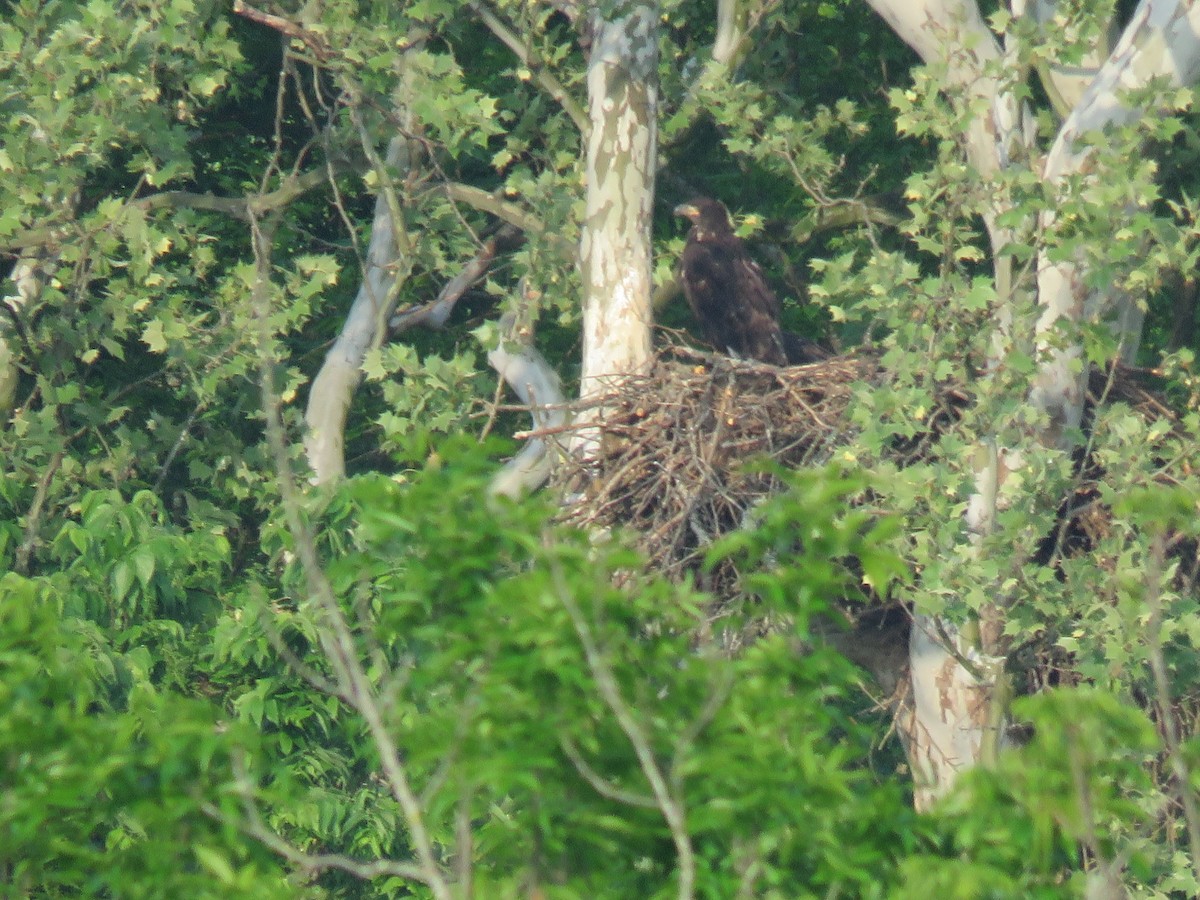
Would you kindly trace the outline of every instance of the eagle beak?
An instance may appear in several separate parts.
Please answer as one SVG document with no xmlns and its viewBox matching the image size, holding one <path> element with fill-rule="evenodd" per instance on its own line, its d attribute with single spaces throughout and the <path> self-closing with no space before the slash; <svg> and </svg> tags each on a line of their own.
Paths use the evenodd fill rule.
<svg viewBox="0 0 1200 900">
<path fill-rule="evenodd" d="M 673 213 L 677 216 L 685 217 L 693 221 L 700 216 L 700 210 L 694 205 L 690 203 L 684 203 L 675 207 Z"/>
</svg>

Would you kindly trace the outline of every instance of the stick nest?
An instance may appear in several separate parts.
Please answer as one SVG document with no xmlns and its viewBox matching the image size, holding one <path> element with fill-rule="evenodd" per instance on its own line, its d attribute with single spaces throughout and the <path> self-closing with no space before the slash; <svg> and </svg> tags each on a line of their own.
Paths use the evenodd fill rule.
<svg viewBox="0 0 1200 900">
<path fill-rule="evenodd" d="M 722 598 L 737 593 L 737 573 L 726 563 L 707 573 L 701 565 L 705 551 L 714 540 L 742 526 L 750 509 L 781 487 L 775 475 L 747 462 L 767 458 L 788 469 L 823 464 L 854 435 L 848 415 L 856 387 L 881 375 L 876 361 L 867 356 L 843 356 L 808 365 L 782 368 L 671 347 L 648 375 L 624 382 L 621 389 L 599 400 L 604 409 L 598 452 L 587 462 L 563 473 L 571 484 L 584 487 L 586 498 L 571 507 L 569 519 L 587 527 L 624 528 L 636 535 L 642 551 L 657 570 L 676 580 L 692 571 L 703 587 Z"/>
<path fill-rule="evenodd" d="M 603 407 L 598 451 L 585 463 L 561 467 L 558 478 L 585 495 L 565 514 L 570 521 L 591 528 L 620 528 L 631 532 L 653 568 L 675 580 L 690 572 L 701 586 L 723 601 L 740 595 L 738 572 L 727 561 L 708 571 L 701 565 L 707 548 L 720 537 L 743 526 L 752 508 L 782 487 L 775 475 L 754 460 L 769 459 L 785 469 L 824 464 L 857 433 L 851 412 L 856 392 L 866 385 L 883 383 L 887 376 L 874 357 L 864 354 L 846 355 L 807 365 L 782 368 L 669 346 L 662 352 L 649 375 L 624 381 L 620 389 L 594 402 Z M 898 441 L 887 451 L 901 465 L 927 458 L 937 438 L 956 426 L 969 395 L 955 385 L 943 386 L 923 432 L 906 441 Z M 1174 417 L 1161 400 L 1126 377 L 1112 378 L 1100 371 L 1093 379 L 1093 393 L 1124 402 L 1148 417 Z"/>
</svg>

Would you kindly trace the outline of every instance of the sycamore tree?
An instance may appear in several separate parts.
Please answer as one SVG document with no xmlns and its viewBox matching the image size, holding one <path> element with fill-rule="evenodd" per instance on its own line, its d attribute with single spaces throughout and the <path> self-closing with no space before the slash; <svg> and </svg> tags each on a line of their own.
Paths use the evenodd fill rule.
<svg viewBox="0 0 1200 900">
<path fill-rule="evenodd" d="M 12 1 L 0 16 L 0 253 L 7 263 L 0 331 L 0 556 L 0 876 L 24 893 L 251 896 L 1019 896 L 1196 894 L 1200 836 L 1191 778 L 1190 701 L 1197 689 L 1194 545 L 1196 389 L 1184 336 L 1196 245 L 1194 85 L 1200 60 L 1200 7 L 1188 2 L 1062 3 L 544 0 L 260 3 Z M 878 355 L 887 378 L 857 386 L 847 445 L 833 467 L 794 473 L 749 529 L 710 549 L 753 570 L 757 602 L 734 615 L 781 623 L 733 657 L 704 642 L 711 599 L 657 577 L 613 535 L 581 534 L 553 523 L 563 499 L 541 488 L 555 463 L 589 454 L 604 400 L 653 364 L 653 319 L 685 325 L 669 289 L 681 239 L 669 209 L 698 192 L 727 201 L 783 292 L 788 325 Z M 811 622 L 860 592 L 858 561 L 891 578 L 890 599 L 911 610 L 910 664 L 895 702 L 906 764 L 886 741 L 894 721 L 863 698 L 856 670 L 816 638 Z M 1120 359 L 1154 364 L 1184 415 L 1170 427 L 1100 398 L 1084 416 L 1088 370 Z M 886 449 L 921 432 L 947 384 L 959 392 L 962 419 L 925 460 L 900 468 Z M 1100 510 L 1088 554 L 1072 552 L 1078 524 Z M 1084 455 L 1106 474 L 1083 493 Z M 523 446 L 495 436 L 528 428 Z"/>
<path fill-rule="evenodd" d="M 1195 209 L 1186 199 L 1164 216 L 1155 216 L 1154 163 L 1143 154 L 1150 140 L 1170 138 L 1181 127 L 1168 112 L 1188 106 L 1200 68 L 1200 7 L 1190 3 L 1146 2 L 1124 16 L 1111 4 L 1018 3 L 985 21 L 976 3 L 871 4 L 919 54 L 956 116 L 958 153 L 980 187 L 970 201 L 985 227 L 994 294 L 986 299 L 989 347 L 979 390 L 1019 402 L 1007 409 L 981 409 L 972 473 L 974 485 L 965 516 L 971 551 L 983 565 L 965 575 L 950 609 L 951 621 L 939 616 L 944 601 L 918 603 L 912 639 L 913 706 L 909 737 L 913 766 L 929 787 L 917 799 L 935 795 L 1004 736 L 995 694 L 1004 692 L 1006 656 L 1020 630 L 1009 625 L 1010 608 L 1028 598 L 1012 572 L 1022 566 L 1020 557 L 989 565 L 998 537 L 1010 548 L 1011 533 L 997 518 L 1014 506 L 1054 513 L 1063 499 L 1062 477 L 1069 480 L 1071 453 L 1086 439 L 1081 431 L 1089 365 L 1135 360 L 1150 288 L 1171 266 L 1194 266 Z M 1050 99 L 1038 121 L 1031 84 Z M 968 621 L 954 621 L 965 603 Z"/>
</svg>

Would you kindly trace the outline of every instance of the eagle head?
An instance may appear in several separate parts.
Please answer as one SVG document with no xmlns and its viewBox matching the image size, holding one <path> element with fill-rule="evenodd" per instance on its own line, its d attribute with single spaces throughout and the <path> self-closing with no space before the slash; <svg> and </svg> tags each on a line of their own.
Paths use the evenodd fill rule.
<svg viewBox="0 0 1200 900">
<path fill-rule="evenodd" d="M 731 235 L 732 229 L 726 208 L 718 201 L 704 197 L 699 197 L 675 207 L 674 214 L 686 218 L 693 223 L 693 234 L 697 240 L 703 240 Z"/>
</svg>

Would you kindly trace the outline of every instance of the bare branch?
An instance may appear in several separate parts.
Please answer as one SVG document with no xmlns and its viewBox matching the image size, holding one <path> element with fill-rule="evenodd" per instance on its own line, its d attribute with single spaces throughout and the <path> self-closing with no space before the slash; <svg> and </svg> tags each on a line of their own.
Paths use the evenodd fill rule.
<svg viewBox="0 0 1200 900">
<path fill-rule="evenodd" d="M 1153 674 L 1157 704 L 1166 744 L 1168 759 L 1174 778 L 1176 791 L 1184 812 L 1194 876 L 1200 880 L 1200 811 L 1197 807 L 1195 793 L 1191 785 L 1191 774 L 1182 749 L 1179 727 L 1170 695 L 1170 682 L 1164 653 L 1162 635 L 1163 615 L 1162 579 L 1166 569 L 1167 551 L 1167 537 L 1163 534 L 1154 536 L 1146 578 L 1146 591 L 1145 600 L 1149 613 L 1146 629 L 1146 639 L 1149 646 L 1151 670 Z"/>
<path fill-rule="evenodd" d="M 319 561 L 315 539 L 301 514 L 299 493 L 292 470 L 289 451 L 280 414 L 280 402 L 274 387 L 274 363 L 269 350 L 274 339 L 269 322 L 271 313 L 270 282 L 272 245 L 267 234 L 253 218 L 251 222 L 256 275 L 251 294 L 252 306 L 259 333 L 259 377 L 268 443 L 274 463 L 281 504 L 308 587 L 309 600 L 321 617 L 320 639 L 340 693 L 362 718 L 378 757 L 382 776 L 401 809 L 419 862 L 415 870 L 437 900 L 452 900 L 450 886 L 438 862 L 423 811 L 389 727 L 385 722 L 375 689 L 359 658 L 352 628 Z"/>
<path fill-rule="evenodd" d="M 718 0 L 716 16 L 717 27 L 709 57 L 693 80 L 680 103 L 677 118 L 681 118 L 685 125 L 677 130 L 672 143 L 678 144 L 684 135 L 688 134 L 697 121 L 701 110 L 699 96 L 702 86 L 723 77 L 731 77 L 750 46 L 749 39 L 769 11 L 778 4 L 780 0 L 762 0 L 749 9 L 745 0 Z"/>
<path fill-rule="evenodd" d="M 501 319 L 501 329 L 508 339 L 487 354 L 489 362 L 529 408 L 534 430 L 559 428 L 568 421 L 565 400 L 559 376 L 529 340 L 530 334 L 521 335 L 515 325 L 516 316 L 510 313 Z M 492 493 L 514 497 L 540 487 L 550 475 L 556 458 L 551 455 L 551 445 L 540 437 L 535 437 L 494 477 L 489 487 Z"/>
<path fill-rule="evenodd" d="M 202 400 L 196 404 L 181 427 L 177 438 L 172 445 L 160 467 L 160 471 L 153 486 L 153 492 L 158 495 L 162 490 L 171 466 L 187 440 L 192 427 L 199 416 L 207 407 L 207 402 Z"/>
<path fill-rule="evenodd" d="M 65 449 L 59 449 L 49 460 L 36 489 L 34 498 L 27 513 L 23 539 L 17 551 L 12 570 L 23 575 L 28 573 L 33 552 L 38 543 L 38 532 L 41 525 L 41 519 L 53 479 L 65 457 Z"/>
<path fill-rule="evenodd" d="M 675 740 L 675 749 L 669 773 L 672 786 L 677 790 L 682 790 L 682 773 L 685 756 L 701 733 L 713 720 L 720 709 L 728 699 L 732 691 L 734 680 L 732 670 L 725 669 L 721 678 L 714 686 L 704 705 L 689 725 Z"/>
<path fill-rule="evenodd" d="M 1104 22 L 1098 30 L 1099 38 L 1094 45 L 1087 46 L 1079 57 L 1068 62 L 1039 58 L 1036 68 L 1040 79 L 1056 112 L 1064 118 L 1077 106 L 1120 35 L 1115 8 L 1110 7 Z M 1022 13 L 1033 16 L 1036 22 L 1043 27 L 1065 13 L 1078 15 L 1081 11 L 1078 7 L 1068 10 L 1062 0 L 1033 0 Z M 1088 14 L 1096 15 L 1095 7 L 1088 9 Z"/>
<path fill-rule="evenodd" d="M 416 327 L 442 328 L 460 298 L 475 284 L 485 276 L 498 253 L 519 243 L 522 239 L 522 232 L 514 226 L 506 224 L 500 231 L 485 241 L 476 254 L 464 267 L 462 271 L 444 286 L 435 300 L 430 303 L 398 311 L 390 320 L 389 326 L 394 334 Z"/>
<path fill-rule="evenodd" d="M 339 685 L 326 677 L 301 659 L 287 644 L 281 632 L 268 614 L 258 620 L 269 642 L 288 668 L 316 690 L 347 702 L 348 698 L 341 695 Z"/>
<path fill-rule="evenodd" d="M 324 170 L 316 170 L 286 178 L 276 191 L 236 197 L 226 197 L 208 193 L 196 193 L 184 191 L 164 191 L 130 201 L 129 205 L 148 211 L 164 208 L 188 208 L 220 213 L 248 223 L 251 217 L 263 217 L 285 207 L 306 193 L 326 183 L 330 172 L 337 173 L 353 171 L 358 168 L 347 161 L 331 161 Z M 56 245 L 64 239 L 63 227 L 59 225 L 28 229 L 0 242 L 0 254 L 16 254 L 31 248 Z"/>
<path fill-rule="evenodd" d="M 237 15 L 276 31 L 284 36 L 301 43 L 311 52 L 317 61 L 325 63 L 336 56 L 323 35 L 287 18 L 262 11 L 245 3 L 244 0 L 234 0 L 233 12 Z M 400 47 L 401 51 L 408 48 Z"/>
<path fill-rule="evenodd" d="M 483 212 L 489 213 L 523 231 L 544 236 L 560 252 L 569 257 L 573 258 L 576 252 L 576 244 L 567 238 L 557 234 L 547 234 L 544 223 L 534 215 L 517 204 L 503 198 L 500 194 L 486 191 L 473 186 L 455 182 L 446 182 L 432 189 L 442 191 L 452 200 L 463 203 Z"/>
<path fill-rule="evenodd" d="M 597 643 L 589 625 L 566 583 L 561 567 L 552 562 L 551 571 L 559 601 L 571 619 L 582 646 L 587 664 L 599 692 L 633 749 L 654 796 L 656 803 L 666 822 L 677 852 L 679 871 L 678 898 L 688 900 L 694 896 L 695 858 L 690 836 L 687 829 L 686 814 L 682 798 L 674 796 L 665 774 L 657 761 L 649 739 L 621 694 L 620 688 L 607 659 Z"/>
<path fill-rule="evenodd" d="M 559 735 L 559 745 L 581 777 L 603 797 L 631 806 L 650 809 L 658 809 L 658 803 L 653 797 L 649 797 L 626 790 L 614 785 L 590 767 L 575 744 L 566 735 Z"/>
<path fill-rule="evenodd" d="M 384 876 L 393 876 L 428 884 L 427 876 L 420 866 L 412 863 L 383 859 L 361 862 L 340 854 L 309 854 L 287 842 L 264 822 L 255 802 L 253 786 L 243 759 L 235 756 L 233 765 L 237 791 L 242 801 L 245 820 L 232 823 L 241 831 L 299 868 L 307 874 L 317 874 L 330 870 L 342 871 L 365 881 Z M 204 803 L 202 807 L 206 815 L 219 822 L 228 822 L 228 816 L 212 803 Z"/>
<path fill-rule="evenodd" d="M 305 441 L 306 453 L 317 483 L 325 483 L 341 477 L 344 472 L 344 426 L 354 390 L 362 376 L 361 366 L 370 348 L 377 345 L 388 317 L 403 284 L 399 271 L 406 263 L 397 257 L 398 240 L 393 235 L 394 220 L 387 197 L 381 194 L 377 199 L 361 284 L 340 333 L 313 382 L 305 415 L 308 431 Z M 395 164 L 405 155 L 407 144 L 403 137 L 395 137 L 388 150 L 388 163 Z"/>
</svg>

